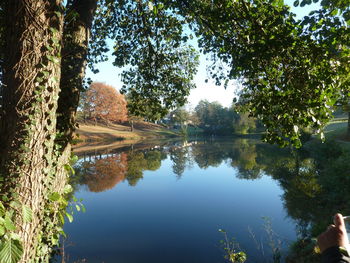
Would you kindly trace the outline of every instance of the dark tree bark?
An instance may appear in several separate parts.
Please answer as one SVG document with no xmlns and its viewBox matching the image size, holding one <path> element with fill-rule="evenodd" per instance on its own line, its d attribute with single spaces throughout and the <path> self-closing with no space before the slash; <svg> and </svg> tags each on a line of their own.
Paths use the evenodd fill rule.
<svg viewBox="0 0 350 263">
<path fill-rule="evenodd" d="M 87 63 L 88 45 L 92 23 L 97 4 L 97 0 L 73 0 L 68 3 L 68 8 L 66 16 L 70 17 L 73 13 L 77 14 L 76 18 L 65 22 L 63 35 L 64 43 L 62 53 L 62 66 L 61 87 L 61 91 L 59 95 L 58 116 L 58 120 L 57 125 L 58 131 L 62 134 L 61 141 L 64 147 L 72 140 L 76 125 L 76 110 L 79 102 L 80 92 L 84 90 L 83 83 Z"/>
</svg>

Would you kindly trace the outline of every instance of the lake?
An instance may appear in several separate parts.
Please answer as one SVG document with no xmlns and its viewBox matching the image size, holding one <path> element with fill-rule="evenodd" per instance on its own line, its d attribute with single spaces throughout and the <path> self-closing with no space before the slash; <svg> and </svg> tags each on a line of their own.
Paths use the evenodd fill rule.
<svg viewBox="0 0 350 263">
<path fill-rule="evenodd" d="M 236 252 L 243 251 L 247 254 L 248 262 L 272 262 L 273 255 L 282 255 L 282 263 L 291 244 L 305 232 L 310 230 L 310 214 L 312 210 L 309 206 L 317 191 L 318 184 L 314 183 L 311 171 L 316 165 L 311 157 L 300 156 L 256 140 L 241 139 L 219 140 L 220 139 L 173 142 L 145 143 L 127 146 L 117 149 L 92 150 L 78 153 L 79 159 L 76 165 L 76 173 L 72 179 L 76 197 L 82 200 L 87 212 L 74 213 L 74 222 L 65 224 L 64 229 L 68 236 L 64 243 L 64 255 L 66 262 L 161 263 L 211 263 L 227 262 L 225 248 L 229 244 Z M 307 184 L 295 183 L 295 180 L 304 180 Z M 292 177 L 296 170 L 299 175 Z"/>
</svg>

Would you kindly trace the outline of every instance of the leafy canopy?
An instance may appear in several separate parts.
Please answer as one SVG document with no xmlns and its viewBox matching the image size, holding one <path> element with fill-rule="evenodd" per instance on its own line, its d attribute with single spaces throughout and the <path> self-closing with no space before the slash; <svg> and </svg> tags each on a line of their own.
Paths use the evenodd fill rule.
<svg viewBox="0 0 350 263">
<path fill-rule="evenodd" d="M 83 113 L 87 118 L 96 120 L 100 120 L 108 122 L 122 122 L 127 120 L 127 103 L 123 95 L 119 94 L 117 90 L 113 87 L 99 82 L 93 82 L 82 97 L 80 102 Z"/>
<path fill-rule="evenodd" d="M 152 120 L 163 116 L 171 109 L 186 102 L 186 97 L 194 86 L 192 82 L 198 63 L 198 55 L 194 48 L 186 42 L 189 38 L 184 29 L 184 18 L 179 15 L 177 11 L 163 1 L 127 0 L 129 1 L 102 1 L 97 14 L 102 18 L 97 20 L 94 25 L 95 41 L 94 49 L 97 53 L 105 44 L 104 39 L 107 31 L 109 37 L 115 40 L 113 56 L 115 56 L 114 65 L 118 67 L 123 67 L 122 80 L 125 84 L 121 90 L 122 93 L 127 93 L 129 110 L 136 116 L 144 116 Z M 100 42 L 100 48 L 95 44 Z"/>
<path fill-rule="evenodd" d="M 350 22 L 349 0 L 321 0 L 321 8 L 312 12 L 300 20 L 296 20 L 294 15 L 288 6 L 284 5 L 282 0 L 225 0 L 203 1 L 195 0 L 193 1 L 179 1 L 178 6 L 186 14 L 193 19 L 193 27 L 199 38 L 199 44 L 205 53 L 212 53 L 213 63 L 211 69 L 211 75 L 219 83 L 228 79 L 239 79 L 243 87 L 240 93 L 240 102 L 251 116 L 260 118 L 267 129 L 265 140 L 272 142 L 276 142 L 283 146 L 291 142 L 296 146 L 300 146 L 301 128 L 310 127 L 321 133 L 324 126 L 332 116 L 332 108 L 335 102 L 342 96 L 349 98 Z M 294 6 L 311 4 L 311 0 L 295 1 Z M 222 68 L 221 63 L 227 66 Z"/>
<path fill-rule="evenodd" d="M 191 82 L 198 63 L 198 57 L 193 47 L 187 44 L 189 30 L 184 29 L 185 24 L 196 33 L 202 52 L 212 55 L 213 63 L 210 69 L 210 74 L 217 84 L 226 83 L 230 79 L 237 79 L 241 81 L 240 102 L 243 110 L 249 111 L 250 116 L 261 119 L 267 130 L 265 139 L 270 142 L 276 142 L 283 146 L 289 143 L 300 146 L 301 129 L 309 127 L 322 134 L 323 127 L 332 118 L 332 107 L 340 98 L 344 101 L 349 99 L 350 45 L 350 13 L 348 0 L 324 0 L 320 1 L 320 9 L 313 11 L 299 21 L 288 7 L 282 0 L 129 0 L 105 0 L 100 3 L 93 29 L 93 44 L 90 52 L 94 60 L 105 59 L 102 54 L 105 49 L 105 39 L 109 37 L 115 40 L 114 52 L 115 58 L 114 65 L 125 68 L 122 75 L 125 85 L 122 90 L 130 97 L 129 109 L 137 115 L 163 116 L 168 109 L 185 103 L 185 97 L 193 86 Z M 293 5 L 302 7 L 318 0 L 296 0 Z"/>
</svg>

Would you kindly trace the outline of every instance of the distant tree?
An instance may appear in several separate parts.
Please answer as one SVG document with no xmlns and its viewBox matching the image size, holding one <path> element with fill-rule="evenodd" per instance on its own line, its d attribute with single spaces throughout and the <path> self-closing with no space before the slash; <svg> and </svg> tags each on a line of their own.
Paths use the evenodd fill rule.
<svg viewBox="0 0 350 263">
<path fill-rule="evenodd" d="M 120 122 L 127 121 L 127 103 L 123 95 L 119 93 L 116 89 L 111 86 L 101 83 L 96 82 L 91 84 L 84 97 L 83 101 L 81 101 L 81 106 L 85 115 L 90 119 L 92 119 L 96 121 L 99 120 L 105 121 L 108 125 L 109 122 Z"/>
<path fill-rule="evenodd" d="M 256 127 L 256 120 L 257 119 L 250 117 L 248 113 L 241 113 L 235 118 L 233 127 L 234 133 L 241 134 L 246 134 L 255 131 Z"/>
<path fill-rule="evenodd" d="M 138 121 L 142 121 L 143 119 L 142 117 L 133 115 L 133 114 L 129 112 L 128 116 L 128 120 L 130 125 L 130 129 L 132 133 L 134 130 L 134 123 Z"/>
<path fill-rule="evenodd" d="M 187 131 L 189 120 L 190 122 L 190 113 L 183 107 L 179 107 L 170 113 L 170 120 L 172 124 L 177 126 L 180 125 L 181 133 L 186 136 L 187 135 Z"/>
<path fill-rule="evenodd" d="M 200 126 L 203 126 L 207 119 L 208 113 L 208 108 L 209 102 L 206 100 L 200 100 L 196 107 L 195 108 L 195 112 L 198 119 L 198 122 Z"/>
<path fill-rule="evenodd" d="M 182 127 L 187 124 L 190 118 L 190 115 L 188 111 L 182 107 L 180 108 L 178 108 L 171 112 L 171 119 L 174 123 L 178 123 Z"/>
<path fill-rule="evenodd" d="M 218 102 L 209 102 L 206 100 L 201 100 L 195 108 L 195 111 L 199 121 L 199 125 L 206 131 L 212 133 L 232 133 L 233 122 L 236 117 L 237 113 L 231 108 L 225 108 Z"/>
<path fill-rule="evenodd" d="M 198 116 L 195 111 L 191 111 L 190 114 L 189 119 L 192 125 L 197 126 L 201 125 L 200 124 L 200 118 L 199 120 Z"/>
</svg>

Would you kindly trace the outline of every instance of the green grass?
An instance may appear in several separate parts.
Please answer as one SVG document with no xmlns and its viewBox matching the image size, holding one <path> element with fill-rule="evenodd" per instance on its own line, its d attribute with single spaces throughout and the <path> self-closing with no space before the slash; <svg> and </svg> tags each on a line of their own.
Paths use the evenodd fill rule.
<svg viewBox="0 0 350 263">
<path fill-rule="evenodd" d="M 336 121 L 332 121 L 326 126 L 324 131 L 325 133 L 326 140 L 336 140 L 341 143 L 345 148 L 349 148 L 350 150 L 350 139 L 347 135 L 347 120 L 342 122 L 338 121 L 340 120 L 334 120 Z"/>
<path fill-rule="evenodd" d="M 347 129 L 347 122 L 330 122 L 325 128 L 325 133 L 327 136 L 336 137 L 346 133 Z"/>
</svg>

